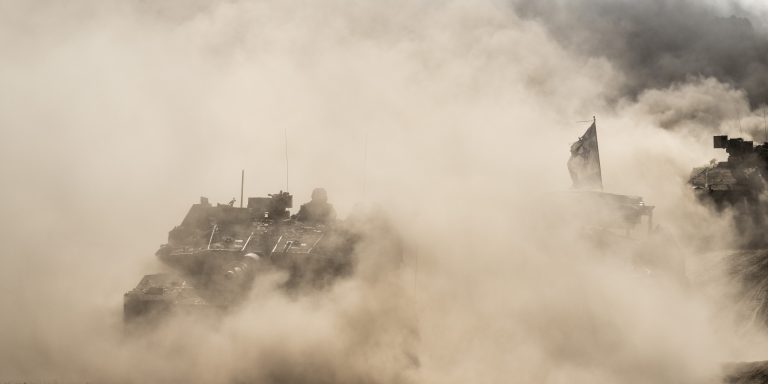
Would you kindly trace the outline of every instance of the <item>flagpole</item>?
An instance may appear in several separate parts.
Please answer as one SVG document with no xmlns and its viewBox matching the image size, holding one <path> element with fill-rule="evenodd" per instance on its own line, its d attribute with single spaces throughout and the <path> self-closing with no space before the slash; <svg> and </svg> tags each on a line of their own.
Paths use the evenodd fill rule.
<svg viewBox="0 0 768 384">
<path fill-rule="evenodd" d="M 603 191 L 603 186 L 601 166 L 599 150 L 599 146 L 597 134 L 596 118 L 597 117 L 593 116 L 593 125 L 595 128 L 595 140 L 596 156 L 598 164 L 598 174 L 600 181 L 600 190 Z"/>
</svg>

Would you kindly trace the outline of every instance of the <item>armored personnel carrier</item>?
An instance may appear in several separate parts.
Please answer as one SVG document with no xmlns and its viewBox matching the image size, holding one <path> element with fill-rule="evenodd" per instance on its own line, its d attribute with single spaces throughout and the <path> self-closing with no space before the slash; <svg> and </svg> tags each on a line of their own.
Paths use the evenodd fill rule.
<svg viewBox="0 0 768 384">
<path fill-rule="evenodd" d="M 197 204 L 192 205 L 182 223 L 169 232 L 168 243 L 161 246 L 155 256 L 176 272 L 146 275 L 135 288 L 124 295 L 124 319 L 128 322 L 179 311 L 202 312 L 213 312 L 225 310 L 242 301 L 247 295 L 254 280 L 262 271 L 282 270 L 288 276 L 281 286 L 288 292 L 296 292 L 305 289 L 322 289 L 338 278 L 350 274 L 354 268 L 353 249 L 360 236 L 334 220 L 315 220 L 305 217 L 291 218 L 289 211 L 293 204 L 293 195 L 283 191 L 266 197 L 249 198 L 247 207 L 235 207 L 233 203 L 212 205 L 204 198 Z"/>
</svg>

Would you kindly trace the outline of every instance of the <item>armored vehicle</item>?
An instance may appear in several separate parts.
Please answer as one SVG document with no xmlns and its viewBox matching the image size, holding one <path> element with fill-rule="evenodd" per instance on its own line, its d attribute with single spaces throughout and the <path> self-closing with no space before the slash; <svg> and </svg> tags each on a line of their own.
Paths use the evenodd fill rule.
<svg viewBox="0 0 768 384">
<path fill-rule="evenodd" d="M 598 143 L 596 118 L 593 118 L 592 124 L 580 138 L 570 146 L 571 156 L 567 164 L 573 184 L 572 196 L 574 201 L 572 205 L 576 207 L 575 212 L 581 220 L 585 222 L 585 226 L 602 230 L 618 229 L 628 233 L 640 223 L 643 217 L 647 218 L 649 233 L 653 226 L 652 220 L 654 207 L 647 205 L 641 197 L 603 192 L 603 182 L 599 148 Z"/>
<path fill-rule="evenodd" d="M 738 289 L 734 298 L 734 307 L 744 311 L 745 320 L 754 323 L 768 325 L 768 255 L 768 238 L 765 234 L 768 205 L 764 197 L 768 175 L 768 143 L 759 144 L 740 138 L 730 138 L 725 135 L 713 136 L 713 148 L 724 149 L 728 155 L 727 161 L 718 162 L 714 160 L 707 166 L 694 168 L 688 182 L 699 201 L 719 213 L 728 215 L 732 218 L 735 229 L 735 243 L 726 246 L 734 248 L 725 251 L 721 262 L 726 275 Z M 768 361 L 731 363 L 724 366 L 723 383 L 765 383 L 768 377 Z"/>
<path fill-rule="evenodd" d="M 765 190 L 765 182 L 768 175 L 768 144 L 757 145 L 752 141 L 746 141 L 740 138 L 733 138 L 723 135 L 714 137 L 713 143 L 714 148 L 725 149 L 729 156 L 726 162 L 712 162 L 709 166 L 694 168 L 689 182 L 700 198 L 712 201 L 720 210 L 728 205 L 734 206 L 757 203 L 759 195 Z"/>
<path fill-rule="evenodd" d="M 737 300 L 753 311 L 752 319 L 768 322 L 768 236 L 765 235 L 768 206 L 764 196 L 768 174 L 768 144 L 757 145 L 752 141 L 720 135 L 713 138 L 713 148 L 725 149 L 729 158 L 722 162 L 711 161 L 710 165 L 693 169 L 689 182 L 697 198 L 716 212 L 729 215 L 735 227 L 735 243 L 726 246 L 734 248 L 726 252 L 724 268 L 741 289 L 740 295 Z"/>
<path fill-rule="evenodd" d="M 693 169 L 689 182 L 697 198 L 717 212 L 730 214 L 735 226 L 736 243 L 733 250 L 728 252 L 726 269 L 731 277 L 740 284 L 742 294 L 738 301 L 753 303 L 746 305 L 754 310 L 753 317 L 768 323 L 768 238 L 765 234 L 768 224 L 765 217 L 768 212 L 768 202 L 765 198 L 766 186 L 768 179 L 768 144 L 764 143 L 757 145 L 752 141 L 720 135 L 713 138 L 713 148 L 725 149 L 729 158 L 722 162 L 713 161 L 707 166 Z"/>
<path fill-rule="evenodd" d="M 714 137 L 713 143 L 714 148 L 725 149 L 729 156 L 727 161 L 721 162 L 712 161 L 709 166 L 694 168 L 689 181 L 698 199 L 719 212 L 729 210 L 733 212 L 733 218 L 740 238 L 740 248 L 764 248 L 768 243 L 768 238 L 763 234 L 767 224 L 765 219 L 768 212 L 768 206 L 763 196 L 766 191 L 766 180 L 768 180 L 768 144 L 757 145 L 752 141 L 720 135 Z"/>
<path fill-rule="evenodd" d="M 182 223 L 169 232 L 168 243 L 161 246 L 155 255 L 166 265 L 173 269 L 175 273 L 163 273 L 144 276 L 140 283 L 124 296 L 124 320 L 129 321 L 180 311 L 203 312 L 216 312 L 230 308 L 246 298 L 253 282 L 260 272 L 271 270 L 285 271 L 286 277 L 281 287 L 287 292 L 296 292 L 306 289 L 322 289 L 338 278 L 350 274 L 354 267 L 353 249 L 360 236 L 334 220 L 325 219 L 319 220 L 291 217 L 288 210 L 294 204 L 292 195 L 283 191 L 266 197 L 249 198 L 247 207 L 235 207 L 233 203 L 212 205 L 204 198 L 197 204 L 192 205 Z"/>
</svg>

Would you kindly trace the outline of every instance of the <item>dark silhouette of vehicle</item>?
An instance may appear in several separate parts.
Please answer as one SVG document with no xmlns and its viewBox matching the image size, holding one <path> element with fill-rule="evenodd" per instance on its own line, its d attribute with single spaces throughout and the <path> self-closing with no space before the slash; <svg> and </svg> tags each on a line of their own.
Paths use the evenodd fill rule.
<svg viewBox="0 0 768 384">
<path fill-rule="evenodd" d="M 745 322 L 768 325 L 768 235 L 766 237 L 768 206 L 765 196 L 768 178 L 768 143 L 759 144 L 740 138 L 730 138 L 725 135 L 714 136 L 713 143 L 714 148 L 725 149 L 728 155 L 728 160 L 721 162 L 712 161 L 708 166 L 693 168 L 689 183 L 700 202 L 719 214 L 726 214 L 731 218 L 735 227 L 735 243 L 726 245 L 735 248 L 725 252 L 723 267 L 728 277 L 738 289 L 733 299 L 733 306 L 745 314 Z M 768 383 L 768 360 L 755 362 L 733 362 L 725 365 L 723 383 Z"/>
<path fill-rule="evenodd" d="M 689 182 L 700 201 L 718 212 L 732 211 L 739 238 L 739 247 L 744 248 L 763 248 L 768 246 L 768 238 L 764 234 L 767 225 L 768 203 L 764 197 L 768 178 L 768 144 L 757 145 L 752 141 L 722 135 L 713 137 L 714 148 L 725 149 L 729 156 L 727 161 L 721 162 L 712 161 L 708 166 L 693 169 Z"/>
<path fill-rule="evenodd" d="M 168 243 L 161 246 L 155 256 L 176 272 L 146 275 L 134 289 L 126 293 L 124 299 L 124 320 L 129 321 L 180 311 L 203 312 L 214 312 L 228 309 L 244 300 L 259 273 L 272 270 L 283 270 L 288 276 L 281 286 L 285 292 L 294 293 L 310 290 L 321 290 L 340 278 L 350 275 L 355 268 L 354 247 L 364 235 L 348 223 L 332 220 L 301 221 L 290 217 L 289 209 L 293 204 L 293 195 L 283 191 L 266 197 L 249 198 L 247 207 L 236 207 L 232 204 L 211 205 L 205 197 L 191 207 L 181 224 L 169 232 Z"/>
</svg>

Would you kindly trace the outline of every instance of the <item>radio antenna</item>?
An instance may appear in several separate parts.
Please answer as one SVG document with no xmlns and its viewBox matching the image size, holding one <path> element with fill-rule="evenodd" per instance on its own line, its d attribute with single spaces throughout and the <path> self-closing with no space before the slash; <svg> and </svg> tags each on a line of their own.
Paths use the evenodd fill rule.
<svg viewBox="0 0 768 384">
<path fill-rule="evenodd" d="M 738 124 L 740 133 L 743 137 L 743 131 L 742 127 L 741 120 L 740 112 L 737 112 L 738 120 Z"/>
<path fill-rule="evenodd" d="M 288 147 L 288 143 L 287 128 L 284 128 L 285 153 L 285 160 L 286 182 L 286 192 L 290 191 L 289 190 L 289 166 Z"/>
<path fill-rule="evenodd" d="M 241 170 L 241 185 L 240 204 L 240 208 L 243 208 L 243 199 L 244 181 L 244 170 L 245 169 Z"/>
<path fill-rule="evenodd" d="M 367 168 L 368 146 L 368 131 L 366 130 L 364 138 L 364 145 L 363 172 L 363 178 L 362 183 L 363 195 L 363 199 L 367 198 L 366 197 L 367 172 Z"/>
<path fill-rule="evenodd" d="M 766 122 L 766 106 L 763 106 L 762 110 L 764 123 L 764 143 L 768 142 L 768 125 Z"/>
</svg>

